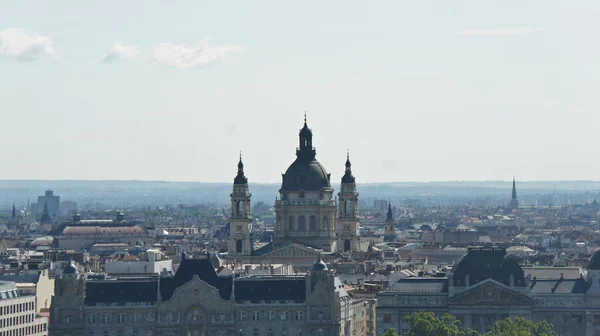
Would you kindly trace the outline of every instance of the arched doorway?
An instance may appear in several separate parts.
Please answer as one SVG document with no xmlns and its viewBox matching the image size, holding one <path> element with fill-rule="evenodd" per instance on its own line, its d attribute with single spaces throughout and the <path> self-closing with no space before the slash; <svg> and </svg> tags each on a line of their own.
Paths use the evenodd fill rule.
<svg viewBox="0 0 600 336">
<path fill-rule="evenodd" d="M 242 253 L 242 241 L 240 240 L 236 240 L 236 253 Z"/>
<path fill-rule="evenodd" d="M 348 252 L 349 251 L 351 250 L 351 241 L 349 240 L 345 240 L 344 243 L 344 251 Z"/>
</svg>

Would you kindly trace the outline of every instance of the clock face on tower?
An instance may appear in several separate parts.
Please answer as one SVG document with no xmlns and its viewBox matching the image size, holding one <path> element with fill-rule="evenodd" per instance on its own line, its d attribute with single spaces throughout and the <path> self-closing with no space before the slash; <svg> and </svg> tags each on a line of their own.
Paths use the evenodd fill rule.
<svg viewBox="0 0 600 336">
<path fill-rule="evenodd" d="M 236 227 L 236 231 L 239 232 L 243 231 L 242 230 L 242 225 L 237 225 Z"/>
<path fill-rule="evenodd" d="M 351 228 L 350 224 L 345 224 L 344 226 L 344 230 L 348 232 L 352 229 Z"/>
</svg>

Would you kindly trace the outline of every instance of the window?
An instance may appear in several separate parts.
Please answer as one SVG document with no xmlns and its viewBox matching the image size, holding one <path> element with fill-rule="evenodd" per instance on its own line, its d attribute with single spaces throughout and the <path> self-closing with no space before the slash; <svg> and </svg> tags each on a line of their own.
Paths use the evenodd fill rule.
<svg viewBox="0 0 600 336">
<path fill-rule="evenodd" d="M 117 323 L 124 323 L 125 319 L 125 317 L 123 313 L 119 313 L 117 316 Z"/>
<path fill-rule="evenodd" d="M 392 321 L 392 315 L 390 314 L 383 314 L 383 323 L 391 323 Z"/>
<path fill-rule="evenodd" d="M 259 330 L 255 328 L 253 331 L 253 336 L 259 336 Z"/>
<path fill-rule="evenodd" d="M 103 336 L 109 336 L 109 332 L 108 331 L 104 331 L 103 334 Z"/>
<path fill-rule="evenodd" d="M 281 313 L 281 320 L 288 320 L 289 316 L 289 312 L 285 311 Z"/>
<path fill-rule="evenodd" d="M 270 328 L 267 332 L 267 336 L 274 336 L 274 334 L 272 330 Z"/>
<path fill-rule="evenodd" d="M 273 311 L 269 311 L 268 314 L 268 319 L 269 321 L 273 321 L 275 318 L 275 313 Z"/>
<path fill-rule="evenodd" d="M 288 336 L 288 334 L 287 330 L 283 329 L 285 330 L 282 330 L 281 336 Z"/>
<path fill-rule="evenodd" d="M 109 323 L 110 321 L 110 315 L 106 314 L 103 314 L 102 318 L 102 322 L 105 323 Z"/>
<path fill-rule="evenodd" d="M 123 336 L 123 332 L 124 331 L 120 330 L 117 332 L 117 336 Z"/>
<path fill-rule="evenodd" d="M 243 329 L 239 329 L 238 335 L 240 336 L 244 336 L 244 332 Z"/>
<path fill-rule="evenodd" d="M 245 321 L 246 319 L 246 313 L 244 312 L 238 312 L 238 320 L 241 321 Z"/>
<path fill-rule="evenodd" d="M 302 336 L 302 330 L 300 329 L 298 329 L 296 333 L 296 336 Z"/>
<path fill-rule="evenodd" d="M 220 312 L 220 321 L 225 321 L 225 314 L 224 312 Z"/>
<path fill-rule="evenodd" d="M 132 335 L 133 336 L 138 336 L 139 334 L 137 330 L 133 330 Z"/>
<path fill-rule="evenodd" d="M 306 231 L 306 217 L 302 215 L 299 217 L 298 226 L 298 230 L 301 231 Z"/>
<path fill-rule="evenodd" d="M 252 320 L 255 321 L 259 321 L 260 319 L 260 312 L 253 312 L 252 316 Z"/>
<path fill-rule="evenodd" d="M 94 314 L 90 314 L 88 315 L 87 316 L 87 323 L 91 324 L 95 323 L 95 316 Z"/>
<path fill-rule="evenodd" d="M 304 320 L 304 312 L 302 311 L 297 311 L 296 314 L 296 320 L 301 321 L 299 320 Z"/>
<path fill-rule="evenodd" d="M 64 322 L 65 320 L 65 324 L 70 324 L 71 322 L 71 316 L 66 316 Z"/>
</svg>

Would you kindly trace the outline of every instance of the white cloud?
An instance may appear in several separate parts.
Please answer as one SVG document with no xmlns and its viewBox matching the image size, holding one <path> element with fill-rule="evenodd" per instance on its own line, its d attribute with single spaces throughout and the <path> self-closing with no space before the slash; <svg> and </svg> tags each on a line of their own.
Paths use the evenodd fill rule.
<svg viewBox="0 0 600 336">
<path fill-rule="evenodd" d="M 181 44 L 163 43 L 155 48 L 153 58 L 155 63 L 162 66 L 180 68 L 190 68 L 201 67 L 217 61 L 229 53 L 240 53 L 244 51 L 240 46 L 232 45 L 225 45 L 213 47 L 209 45 L 208 41 L 204 40 L 199 42 L 196 47 L 190 47 Z"/>
<path fill-rule="evenodd" d="M 519 35 L 525 35 L 529 34 L 538 30 L 539 29 L 528 27 L 517 27 L 515 28 L 504 28 L 484 29 L 480 29 L 468 30 L 457 33 L 460 35 L 485 36 L 496 36 Z"/>
<path fill-rule="evenodd" d="M 139 57 L 140 51 L 138 47 L 133 45 L 127 45 L 120 42 L 115 42 L 107 53 L 99 59 L 98 58 L 97 63 L 104 63 L 104 64 L 122 60 L 135 60 Z"/>
<path fill-rule="evenodd" d="M 35 60 L 41 56 L 46 55 L 53 57 L 56 57 L 56 52 L 53 46 L 53 42 L 51 38 L 47 36 L 43 36 L 36 33 L 29 33 L 23 30 L 14 28 L 9 28 L 4 30 L 0 31 L 0 57 L 17 59 L 25 61 L 31 61 Z"/>
</svg>

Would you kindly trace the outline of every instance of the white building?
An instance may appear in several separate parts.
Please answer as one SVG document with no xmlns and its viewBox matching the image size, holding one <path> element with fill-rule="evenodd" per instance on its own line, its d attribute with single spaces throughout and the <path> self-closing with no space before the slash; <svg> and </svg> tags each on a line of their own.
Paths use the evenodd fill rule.
<svg viewBox="0 0 600 336">
<path fill-rule="evenodd" d="M 36 295 L 22 295 L 18 290 L 15 282 L 0 281 L 0 336 L 15 336 L 24 335 L 43 336 L 48 335 L 48 318 L 36 314 Z"/>
</svg>

